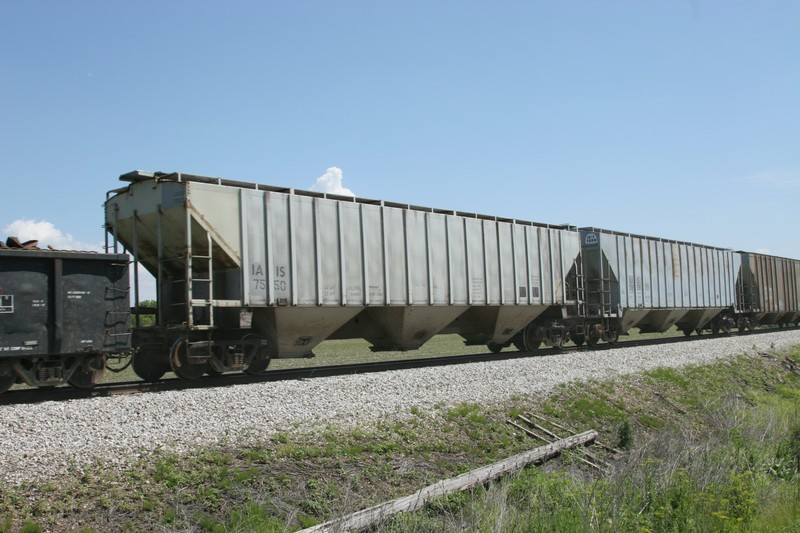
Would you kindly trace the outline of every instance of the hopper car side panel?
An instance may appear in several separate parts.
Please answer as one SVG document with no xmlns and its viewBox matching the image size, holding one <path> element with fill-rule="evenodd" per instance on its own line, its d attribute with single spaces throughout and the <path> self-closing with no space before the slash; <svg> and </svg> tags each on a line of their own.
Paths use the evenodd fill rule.
<svg viewBox="0 0 800 533">
<path fill-rule="evenodd" d="M 563 279 L 578 251 L 573 244 L 566 253 L 574 255 L 564 264 L 557 249 L 551 255 L 549 247 L 558 244 L 561 229 L 551 229 L 505 221 L 492 220 L 421 210 L 271 192 L 245 190 L 246 213 L 242 214 L 246 248 L 243 252 L 250 273 L 263 274 L 263 278 L 246 280 L 246 305 L 274 305 L 276 300 L 284 299 L 292 305 L 398 305 L 497 305 L 533 303 L 553 304 L 563 300 Z M 538 263 L 543 252 L 545 263 Z M 296 299 L 292 293 L 294 287 L 298 291 Z"/>
</svg>

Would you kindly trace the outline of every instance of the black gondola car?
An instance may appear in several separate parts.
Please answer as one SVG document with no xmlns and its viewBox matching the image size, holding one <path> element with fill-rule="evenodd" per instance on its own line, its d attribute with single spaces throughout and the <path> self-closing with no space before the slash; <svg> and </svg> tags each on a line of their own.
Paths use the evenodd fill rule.
<svg viewBox="0 0 800 533">
<path fill-rule="evenodd" d="M 83 252 L 9 249 L 0 249 L 0 392 L 5 391 L 16 382 L 24 382 L 34 386 L 49 386 L 66 382 L 79 387 L 91 387 L 103 376 L 107 356 L 128 352 L 131 344 L 129 329 L 129 260 L 127 255 Z"/>
</svg>

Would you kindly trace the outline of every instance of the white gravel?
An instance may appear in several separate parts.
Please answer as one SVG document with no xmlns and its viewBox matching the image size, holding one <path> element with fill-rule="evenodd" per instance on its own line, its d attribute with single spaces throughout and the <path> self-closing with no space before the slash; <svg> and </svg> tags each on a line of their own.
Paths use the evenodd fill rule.
<svg viewBox="0 0 800 533">
<path fill-rule="evenodd" d="M 750 354 L 800 344 L 800 331 L 784 331 L 767 334 L 712 339 L 661 346 L 619 349 L 443 367 L 297 381 L 236 386 L 211 390 L 192 390 L 26 405 L 0 406 L 0 481 L 10 483 L 48 479 L 71 472 L 68 468 L 97 463 L 110 467 L 120 466 L 137 457 L 159 449 L 182 452 L 204 445 L 226 443 L 238 445 L 265 441 L 273 432 L 293 429 L 310 430 L 328 424 L 346 425 L 369 423 L 387 417 L 407 417 L 413 405 L 421 408 L 465 402 L 492 403 L 518 395 L 543 393 L 560 383 L 639 372 L 656 367 L 706 363 L 725 357 Z"/>
</svg>

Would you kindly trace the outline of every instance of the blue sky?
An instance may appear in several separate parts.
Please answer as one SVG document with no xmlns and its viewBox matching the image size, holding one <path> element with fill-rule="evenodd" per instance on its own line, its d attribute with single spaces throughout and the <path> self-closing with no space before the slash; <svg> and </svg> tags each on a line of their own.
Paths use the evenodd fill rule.
<svg viewBox="0 0 800 533">
<path fill-rule="evenodd" d="M 340 2 L 26 1 L 0 0 L 0 168 L 3 202 L 0 230 L 20 230 L 20 220 L 49 222 L 52 235 L 91 245 L 103 241 L 101 204 L 121 173 L 136 169 L 188 172 L 307 189 L 332 166 L 342 170 L 343 184 L 358 196 L 545 222 L 586 225 L 800 258 L 800 2 L 678 1 Z"/>
</svg>

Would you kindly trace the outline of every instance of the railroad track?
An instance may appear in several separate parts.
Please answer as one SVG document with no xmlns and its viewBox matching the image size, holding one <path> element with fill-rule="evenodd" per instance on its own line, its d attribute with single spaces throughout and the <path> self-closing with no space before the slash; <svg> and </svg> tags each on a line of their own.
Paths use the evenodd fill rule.
<svg viewBox="0 0 800 533">
<path fill-rule="evenodd" d="M 566 347 L 561 350 L 550 348 L 539 349 L 535 352 L 513 351 L 464 355 L 457 355 L 399 360 L 375 361 L 349 364 L 273 370 L 255 376 L 242 373 L 217 376 L 207 376 L 193 381 L 171 378 L 150 382 L 138 381 L 103 383 L 91 389 L 79 389 L 67 386 L 42 389 L 14 389 L 0 395 L 0 405 L 33 404 L 48 401 L 60 401 L 120 395 L 220 387 L 247 384 L 305 379 L 431 367 L 557 355 L 561 353 L 601 351 L 616 348 L 661 345 L 724 338 L 724 336 L 701 335 L 686 337 L 679 336 L 663 338 L 622 341 L 616 344 L 605 343 L 594 346 Z M 756 335 L 800 329 L 796 327 L 764 329 L 735 335 Z"/>
</svg>

